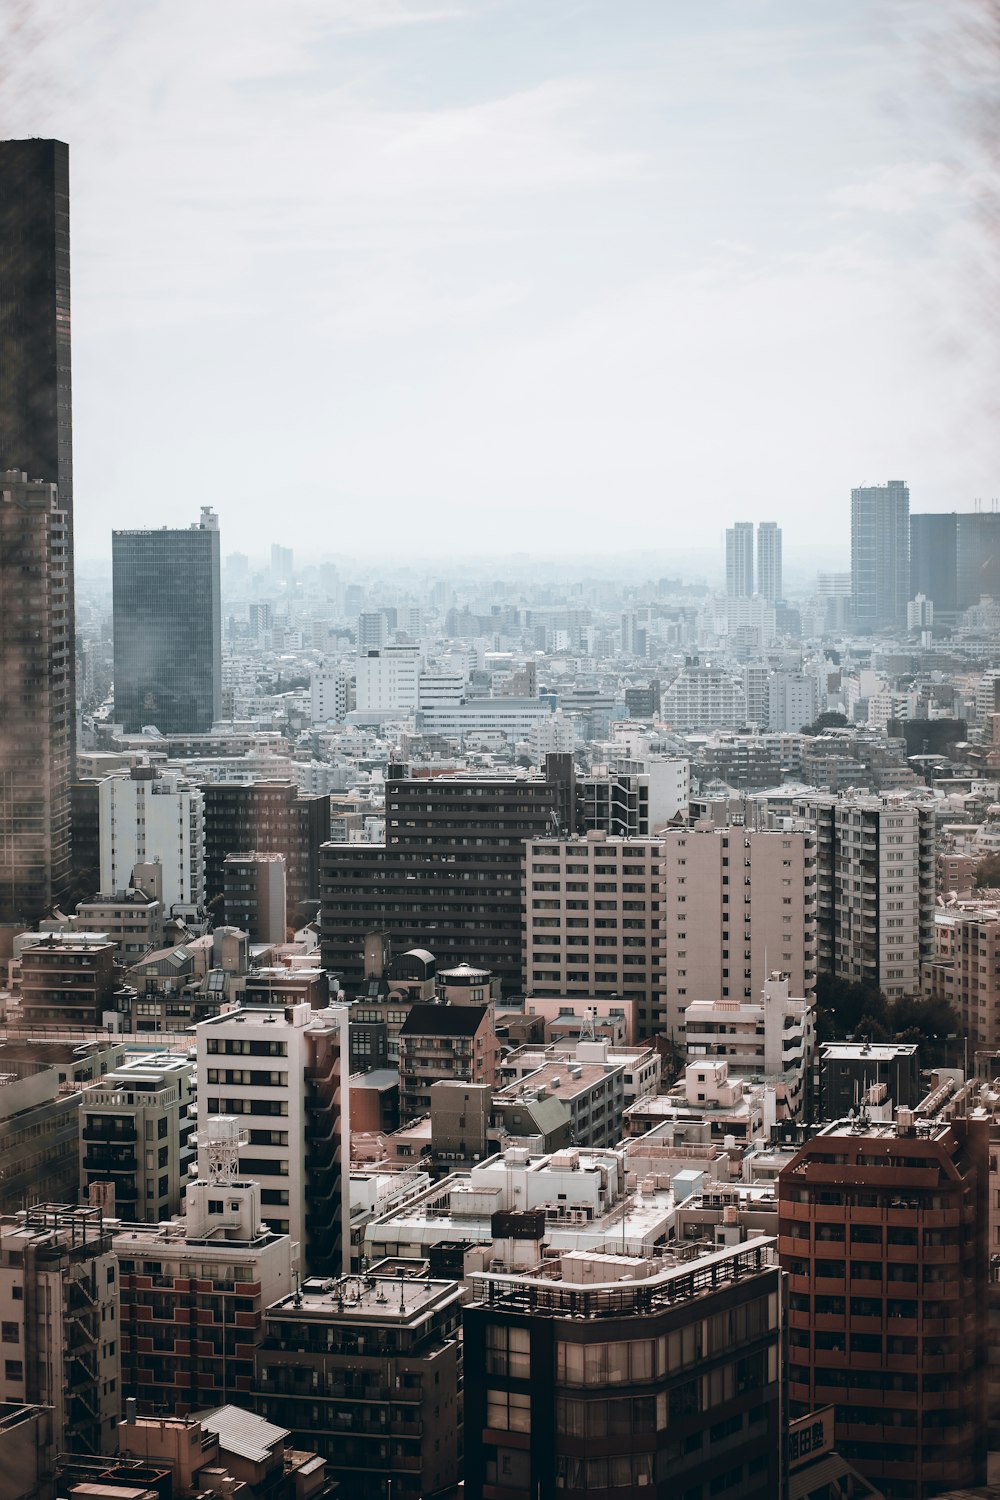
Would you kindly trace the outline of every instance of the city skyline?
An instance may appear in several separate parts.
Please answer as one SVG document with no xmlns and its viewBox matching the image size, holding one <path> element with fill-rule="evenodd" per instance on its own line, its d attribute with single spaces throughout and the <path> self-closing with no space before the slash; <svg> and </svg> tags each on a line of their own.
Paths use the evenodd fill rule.
<svg viewBox="0 0 1000 1500">
<path fill-rule="evenodd" d="M 905 34 L 858 2 L 818 18 L 782 0 L 756 10 L 638 5 L 613 26 L 597 6 L 560 0 L 541 15 L 524 3 L 334 5 L 242 9 L 237 28 L 230 6 L 90 10 L 74 2 L 49 8 L 62 24 L 10 39 L 11 53 L 44 88 L 8 90 L 7 134 L 58 136 L 72 147 L 80 555 L 103 555 L 111 528 L 174 523 L 179 487 L 225 514 L 230 496 L 249 542 L 269 546 L 265 515 L 279 493 L 290 530 L 356 553 L 374 549 L 370 522 L 409 555 L 489 546 L 485 515 L 497 507 L 541 550 L 590 551 L 594 526 L 626 500 L 643 531 L 681 549 L 728 524 L 736 489 L 743 513 L 772 516 L 789 536 L 803 510 L 817 545 L 842 543 L 841 496 L 882 473 L 908 473 L 916 510 L 962 508 L 995 490 L 995 445 L 980 393 L 986 366 L 961 282 L 980 245 L 971 208 L 974 147 L 957 129 L 948 94 L 928 84 L 935 21 L 953 6 L 911 8 Z"/>
</svg>

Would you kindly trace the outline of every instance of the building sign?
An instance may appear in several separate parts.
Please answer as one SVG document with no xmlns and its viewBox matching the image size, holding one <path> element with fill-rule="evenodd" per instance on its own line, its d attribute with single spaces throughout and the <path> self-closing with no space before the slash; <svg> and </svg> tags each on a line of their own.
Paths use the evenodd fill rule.
<svg viewBox="0 0 1000 1500">
<path fill-rule="evenodd" d="M 830 1452 L 834 1445 L 834 1406 L 828 1405 L 789 1423 L 788 1466 L 791 1471 L 820 1455 Z"/>
</svg>

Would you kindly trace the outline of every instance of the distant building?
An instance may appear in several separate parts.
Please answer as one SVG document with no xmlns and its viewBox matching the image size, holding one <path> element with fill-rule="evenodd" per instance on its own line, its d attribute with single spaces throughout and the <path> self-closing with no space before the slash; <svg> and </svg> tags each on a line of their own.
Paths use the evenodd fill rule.
<svg viewBox="0 0 1000 1500">
<path fill-rule="evenodd" d="M 771 604 L 783 599 L 782 566 L 782 535 L 780 527 L 774 522 L 760 522 L 757 531 L 757 592 Z"/>
<path fill-rule="evenodd" d="M 357 657 L 356 705 L 359 713 L 385 712 L 406 715 L 414 713 L 418 708 L 420 657 L 419 648 L 411 645 L 396 644 L 360 650 Z"/>
<path fill-rule="evenodd" d="M 752 522 L 738 522 L 726 532 L 726 593 L 733 597 L 751 597 L 754 593 L 754 527 Z"/>
<path fill-rule="evenodd" d="M 907 601 L 910 596 L 910 537 L 909 490 L 905 481 L 891 480 L 884 485 L 854 488 L 851 497 L 851 552 L 852 610 L 855 627 L 860 630 L 905 626 Z"/>
<path fill-rule="evenodd" d="M 221 715 L 221 598 L 218 518 L 210 507 L 203 507 L 200 520 L 187 529 L 121 530 L 112 533 L 114 641 L 114 715 L 127 733 L 137 733 L 152 724 L 163 734 L 208 731 Z"/>
</svg>

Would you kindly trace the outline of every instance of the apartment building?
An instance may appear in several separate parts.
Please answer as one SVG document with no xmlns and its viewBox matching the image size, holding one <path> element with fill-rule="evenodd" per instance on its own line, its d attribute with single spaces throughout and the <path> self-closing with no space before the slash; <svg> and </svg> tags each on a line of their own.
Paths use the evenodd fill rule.
<svg viewBox="0 0 1000 1500">
<path fill-rule="evenodd" d="M 663 922 L 666 887 L 665 843 L 662 838 L 617 838 L 595 830 L 579 838 L 536 838 L 525 843 L 524 866 L 525 990 L 530 997 L 616 997 L 637 1002 L 639 1038 L 653 1034 L 663 1006 L 666 955 Z"/>
<path fill-rule="evenodd" d="M 945 1000 L 952 1006 L 958 1018 L 959 1030 L 978 1051 L 1000 1049 L 1000 906 L 971 900 L 933 913 L 934 954 L 922 964 L 922 992 L 930 997 Z"/>
<path fill-rule="evenodd" d="M 38 1202 L 76 1202 L 80 1185 L 79 1148 L 81 1092 L 60 1081 L 60 1071 L 53 1059 L 51 1064 L 32 1057 L 15 1055 L 23 1050 L 9 1045 L 0 1048 L 0 1160 L 4 1164 L 0 1184 L 0 1214 L 10 1214 Z"/>
<path fill-rule="evenodd" d="M 902 1107 L 893 1122 L 842 1119 L 805 1142 L 779 1175 L 779 1254 L 789 1278 L 789 1402 L 792 1417 L 833 1404 L 837 1450 L 891 1500 L 922 1500 L 950 1488 L 983 1484 L 986 1476 L 986 1302 L 988 1273 L 988 1118 L 966 1118 L 944 1123 L 921 1120 Z"/>
<path fill-rule="evenodd" d="M 109 1073 L 82 1096 L 80 1126 L 80 1180 L 86 1196 L 93 1198 L 95 1188 L 103 1187 L 102 1202 L 106 1212 L 145 1222 L 163 1221 L 181 1212 L 191 1166 L 194 1162 L 194 1119 L 195 1079 L 194 1060 L 187 1054 L 163 1053 L 132 1059 Z"/>
<path fill-rule="evenodd" d="M 400 1112 L 404 1120 L 429 1113 L 431 1105 L 430 1089 L 438 1081 L 461 1081 L 490 1084 L 495 1083 L 499 1056 L 491 1003 L 468 1003 L 450 1005 L 417 1003 L 410 1007 L 399 1033 Z"/>
<path fill-rule="evenodd" d="M 151 950 L 162 947 L 164 942 L 164 915 L 162 897 L 162 876 L 159 862 L 135 867 L 131 883 L 127 889 L 98 895 L 92 900 L 78 903 L 72 927 L 74 932 L 103 934 L 115 944 L 120 960 L 125 964 L 135 963 Z M 158 894 L 153 895 L 136 885 L 136 871 L 153 871 Z"/>
<path fill-rule="evenodd" d="M 386 1264 L 359 1276 L 345 1276 L 331 1282 L 310 1279 L 266 1309 L 264 1338 L 256 1352 L 255 1408 L 323 1456 L 344 1500 L 418 1500 L 451 1493 L 460 1478 L 463 1431 L 461 1312 L 463 1289 L 460 1282 L 410 1274 Z"/>
<path fill-rule="evenodd" d="M 776 971 L 766 981 L 757 1001 L 736 1000 L 692 1001 L 685 1011 L 685 1047 L 689 1063 L 701 1057 L 728 1059 L 729 1074 L 775 1085 L 778 1119 L 804 1119 L 806 1098 L 815 1052 L 815 1008 L 809 1000 L 790 996 L 788 979 Z"/>
<path fill-rule="evenodd" d="M 137 766 L 101 779 L 98 788 L 101 892 L 116 892 L 127 888 L 135 865 L 159 860 L 162 878 L 162 901 L 165 914 L 169 915 L 175 906 L 198 907 L 204 903 L 205 818 L 203 793 L 179 774 L 150 766 Z"/>
<path fill-rule="evenodd" d="M 254 852 L 234 853 L 226 855 L 223 868 L 223 908 L 226 923 L 246 933 L 251 943 L 259 944 L 283 943 L 286 937 L 286 912 L 287 908 L 285 860 L 283 855 Z"/>
<path fill-rule="evenodd" d="M 122 970 L 117 967 L 117 946 L 102 936 L 83 933 L 67 937 L 54 934 L 38 935 L 37 942 L 30 942 L 22 949 L 20 961 L 21 1004 L 23 1020 L 30 1027 L 91 1031 L 106 1026 L 108 1016 L 117 1014 L 120 1002 Z"/>
<path fill-rule="evenodd" d="M 303 1262 L 314 1273 L 338 1274 L 349 1247 L 349 1083 L 347 1010 L 339 1006 L 316 1012 L 305 1001 L 289 1006 L 240 1006 L 196 1025 L 198 1078 L 199 1168 L 204 1176 L 208 1165 L 206 1135 L 210 1116 L 234 1116 L 245 1133 L 239 1148 L 239 1174 L 260 1183 L 263 1219 L 274 1233 L 284 1233 L 302 1247 Z"/>
<path fill-rule="evenodd" d="M 118 1272 L 109 1228 L 98 1208 L 44 1204 L 0 1220 L 0 1401 L 49 1406 L 62 1451 L 70 1453 L 113 1453 L 120 1402 L 120 1349 Z"/>
<path fill-rule="evenodd" d="M 189 1183 L 185 1218 L 157 1225 L 116 1224 L 113 1245 L 121 1280 L 121 1335 L 122 1397 L 136 1399 L 140 1413 L 161 1413 L 165 1407 L 177 1417 L 233 1400 L 248 1406 L 253 1385 L 253 1352 L 262 1335 L 264 1309 L 291 1290 L 298 1270 L 298 1247 L 285 1234 L 275 1234 L 261 1222 L 260 1186 L 233 1171 L 241 1134 L 231 1121 L 212 1121 L 205 1132 L 212 1145 L 208 1176 Z"/>
<path fill-rule="evenodd" d="M 417 711 L 419 696 L 420 655 L 419 647 L 405 644 L 385 644 L 378 647 L 359 648 L 356 664 L 356 700 L 358 712 L 409 715 Z"/>
<path fill-rule="evenodd" d="M 711 728 L 737 729 L 745 723 L 747 712 L 746 696 L 742 683 L 727 671 L 710 667 L 688 666 L 681 671 L 663 694 L 662 718 L 678 733 Z"/>
<path fill-rule="evenodd" d="M 763 1238 L 681 1261 L 609 1253 L 565 1254 L 546 1263 L 544 1275 L 475 1274 L 473 1303 L 464 1310 L 466 1493 L 470 1500 L 531 1500 L 540 1495 L 646 1494 L 662 1499 L 711 1495 L 724 1500 L 771 1500 L 782 1493 L 782 1294 L 773 1240 Z"/>
<path fill-rule="evenodd" d="M 532 1069 L 497 1091 L 493 1103 L 494 1120 L 511 1119 L 511 1111 L 521 1104 L 527 1110 L 530 1106 L 548 1099 L 557 1099 L 570 1114 L 570 1144 L 583 1148 L 612 1148 L 621 1140 L 623 1111 L 625 1107 L 624 1070 L 623 1063 L 608 1061 L 605 1054 L 592 1060 L 574 1059 L 557 1059 L 541 1061 Z"/>
<path fill-rule="evenodd" d="M 388 933 L 395 951 L 431 949 L 444 968 L 466 960 L 497 974 L 506 992 L 520 992 L 522 985 L 523 842 L 559 827 L 560 785 L 555 778 L 518 775 L 485 778 L 469 775 L 412 778 L 400 764 L 390 767 L 385 787 L 385 842 L 381 844 L 326 844 L 322 850 L 321 919 L 323 965 L 352 985 L 365 978 L 363 955 L 366 935 L 377 929 Z"/>
<path fill-rule="evenodd" d="M 702 819 L 689 828 L 666 830 L 663 836 L 665 877 L 661 879 L 660 912 L 663 935 L 662 996 L 657 1027 L 683 1039 L 687 1006 L 694 1000 L 752 1002 L 776 970 L 787 979 L 790 994 L 809 1001 L 814 997 L 816 970 L 816 846 L 811 832 L 757 830 L 736 826 L 719 827 Z"/>
<path fill-rule="evenodd" d="M 845 795 L 812 794 L 793 801 L 790 811 L 813 824 L 816 844 L 817 965 L 820 971 L 881 988 L 889 999 L 920 993 L 920 963 L 932 956 L 935 901 L 935 817 L 932 804 L 903 795 Z"/>
<path fill-rule="evenodd" d="M 205 811 L 204 875 L 206 904 L 215 909 L 225 901 L 225 856 L 243 851 L 284 855 L 286 882 L 286 920 L 294 929 L 302 925 L 304 904 L 315 903 L 319 894 L 319 850 L 330 834 L 330 805 L 328 796 L 304 796 L 293 781 L 262 780 L 249 784 L 206 784 L 203 788 Z"/>
</svg>

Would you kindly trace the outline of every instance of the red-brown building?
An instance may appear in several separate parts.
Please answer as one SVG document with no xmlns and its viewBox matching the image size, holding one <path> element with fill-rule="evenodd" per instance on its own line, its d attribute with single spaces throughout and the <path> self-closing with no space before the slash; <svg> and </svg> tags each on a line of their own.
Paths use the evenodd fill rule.
<svg viewBox="0 0 1000 1500">
<path fill-rule="evenodd" d="M 788 1395 L 793 1418 L 828 1403 L 835 1405 L 836 1448 L 891 1500 L 922 1500 L 956 1486 L 982 1484 L 986 1477 L 986 1295 L 988 1276 L 988 1121 L 976 1118 L 940 1123 L 916 1122 L 912 1111 L 899 1109 L 896 1123 L 864 1120 L 834 1122 L 804 1144 L 779 1176 L 779 1254 L 789 1278 Z"/>
</svg>

